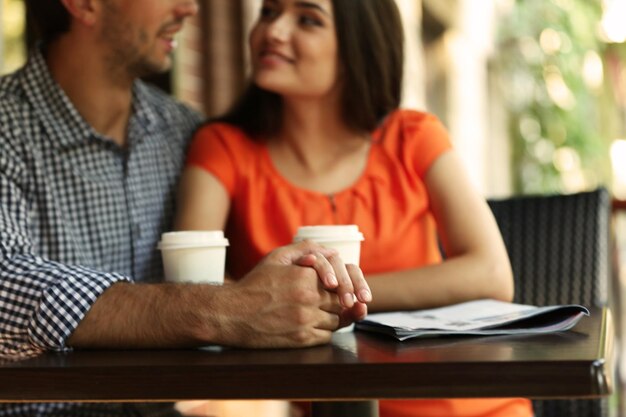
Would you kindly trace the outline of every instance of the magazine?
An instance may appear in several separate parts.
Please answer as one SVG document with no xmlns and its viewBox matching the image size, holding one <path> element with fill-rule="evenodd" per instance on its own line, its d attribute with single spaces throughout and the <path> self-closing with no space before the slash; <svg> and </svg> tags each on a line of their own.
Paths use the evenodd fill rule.
<svg viewBox="0 0 626 417">
<path fill-rule="evenodd" d="M 486 299 L 467 302 L 439 308 L 422 310 L 371 314 L 356 324 L 358 329 L 386 334 L 394 337 L 401 341 L 413 338 L 446 335 L 474 335 L 485 336 L 490 335 L 535 334 L 556 332 L 568 330 L 577 324 L 583 316 L 589 316 L 589 309 L 580 305 L 558 305 L 539 307 Z"/>
</svg>

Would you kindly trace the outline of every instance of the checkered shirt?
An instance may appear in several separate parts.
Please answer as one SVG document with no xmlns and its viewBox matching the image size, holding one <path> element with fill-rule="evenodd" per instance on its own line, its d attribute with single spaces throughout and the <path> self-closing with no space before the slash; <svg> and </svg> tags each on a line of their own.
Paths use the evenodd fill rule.
<svg viewBox="0 0 626 417">
<path fill-rule="evenodd" d="M 85 122 L 49 73 L 42 53 L 38 50 L 32 53 L 26 66 L 14 74 L 0 78 L 0 358 L 24 358 L 41 352 L 67 350 L 66 341 L 96 299 L 111 285 L 121 281 L 155 282 L 162 280 L 162 264 L 156 246 L 161 233 L 171 227 L 175 189 L 184 161 L 186 146 L 193 131 L 201 121 L 200 116 L 157 90 L 137 80 L 133 89 L 133 112 L 128 129 L 128 148 L 122 148 L 98 133 Z M 48 415 L 55 410 L 63 415 L 73 406 L 43 405 L 1 406 L 0 415 Z M 79 415 L 110 415 L 94 412 L 99 406 L 93 406 L 94 413 L 87 413 L 84 407 Z M 130 415 L 117 410 L 116 415 Z"/>
</svg>

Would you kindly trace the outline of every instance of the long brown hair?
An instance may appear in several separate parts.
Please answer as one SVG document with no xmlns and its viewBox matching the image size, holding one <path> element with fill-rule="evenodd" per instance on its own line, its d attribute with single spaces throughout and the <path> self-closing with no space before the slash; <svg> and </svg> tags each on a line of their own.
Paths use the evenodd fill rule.
<svg viewBox="0 0 626 417">
<path fill-rule="evenodd" d="M 374 130 L 384 117 L 400 105 L 404 56 L 403 52 L 404 40 L 401 18 L 394 0 L 332 0 L 339 50 L 340 65 L 342 69 L 343 85 L 341 109 L 343 119 L 351 129 L 361 132 Z M 230 111 L 224 115 L 208 122 L 221 121 L 238 126 L 253 138 L 265 138 L 277 134 L 282 124 L 282 100 L 279 95 L 262 89 L 251 83 Z"/>
</svg>

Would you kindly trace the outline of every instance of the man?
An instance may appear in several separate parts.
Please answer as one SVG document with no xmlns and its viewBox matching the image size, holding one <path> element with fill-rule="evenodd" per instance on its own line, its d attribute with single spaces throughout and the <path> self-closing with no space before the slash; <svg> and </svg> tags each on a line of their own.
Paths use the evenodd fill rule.
<svg viewBox="0 0 626 417">
<path fill-rule="evenodd" d="M 44 41 L 21 70 L 0 80 L 0 354 L 5 358 L 22 358 L 48 350 L 62 351 L 73 348 L 139 348 L 186 347 L 215 344 L 255 347 L 295 347 L 326 343 L 335 329 L 365 315 L 371 295 L 358 267 L 346 268 L 336 254 L 309 243 L 281 248 L 271 254 L 239 283 L 225 286 L 159 284 L 163 272 L 156 244 L 161 233 L 170 227 L 173 214 L 173 198 L 188 138 L 200 122 L 199 116 L 136 78 L 170 69 L 175 36 L 187 18 L 197 13 L 196 0 L 26 0 Z M 0 414 L 13 415 L 137 415 L 148 409 L 132 405 L 25 405 L 6 405 Z"/>
</svg>

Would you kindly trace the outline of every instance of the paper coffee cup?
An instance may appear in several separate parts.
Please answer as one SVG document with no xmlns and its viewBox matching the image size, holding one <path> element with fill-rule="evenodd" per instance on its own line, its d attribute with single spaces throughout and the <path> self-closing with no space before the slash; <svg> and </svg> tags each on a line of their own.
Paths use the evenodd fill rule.
<svg viewBox="0 0 626 417">
<path fill-rule="evenodd" d="M 179 232 L 170 232 L 162 234 L 158 247 L 161 250 L 166 281 L 178 283 L 200 283 L 223 284 L 224 280 L 226 248 L 229 244 L 222 231 L 181 231 Z"/>
<path fill-rule="evenodd" d="M 343 261 L 347 264 L 353 264 L 358 266 L 360 261 L 360 255 L 361 243 L 364 239 L 363 235 L 359 230 L 357 225 L 321 225 L 319 226 L 303 226 L 298 229 L 293 241 L 298 242 L 305 240 L 310 240 L 319 244 L 325 247 L 335 249 Z M 338 329 L 335 333 L 342 333 L 354 331 L 354 323 L 352 325 Z"/>
<path fill-rule="evenodd" d="M 346 264 L 350 264 L 359 265 L 361 243 L 364 239 L 363 235 L 359 230 L 357 225 L 334 225 L 330 226 L 324 225 L 318 226 L 304 226 L 299 228 L 293 240 L 295 242 L 306 240 L 310 240 L 319 244 L 325 247 L 334 249 L 338 251 L 339 255 Z"/>
</svg>

